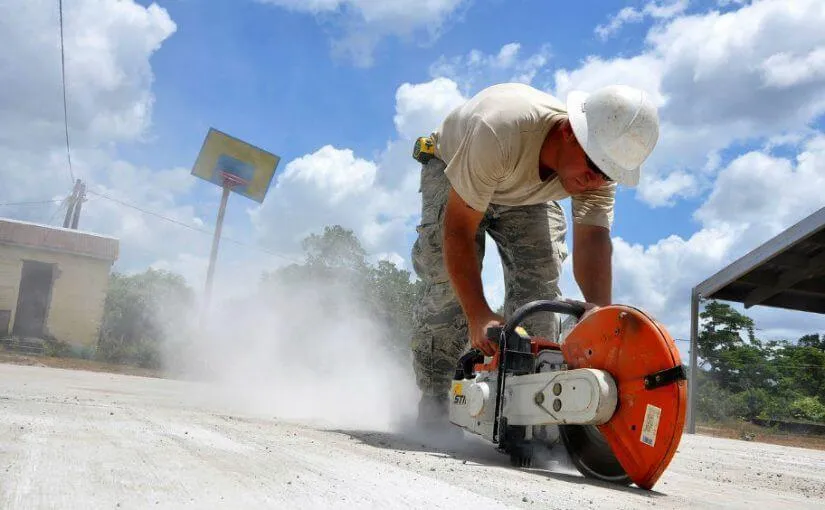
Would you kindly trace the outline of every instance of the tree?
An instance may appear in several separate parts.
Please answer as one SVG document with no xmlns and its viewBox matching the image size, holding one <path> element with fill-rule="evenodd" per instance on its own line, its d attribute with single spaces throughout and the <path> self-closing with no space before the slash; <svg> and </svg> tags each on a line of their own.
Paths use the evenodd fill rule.
<svg viewBox="0 0 825 510">
<path fill-rule="evenodd" d="M 411 336 L 413 306 L 420 295 L 421 281 L 411 281 L 411 273 L 398 267 L 390 261 L 382 260 L 373 265 L 368 262 L 368 254 L 353 231 L 338 225 L 326 226 L 321 234 L 312 233 L 301 242 L 305 255 L 304 263 L 291 265 L 263 275 L 263 286 L 270 289 L 279 296 L 291 289 L 316 289 L 311 305 L 323 310 L 326 318 L 335 317 L 343 311 L 357 310 L 359 314 L 369 318 L 373 324 L 383 330 L 383 337 L 388 339 L 386 347 L 402 352 L 409 352 L 409 340 Z"/>
<path fill-rule="evenodd" d="M 825 351 L 825 335 L 815 334 L 809 334 L 799 338 L 798 345 L 802 347 L 810 347 L 824 351 Z"/>
<path fill-rule="evenodd" d="M 352 230 L 345 229 L 339 225 L 325 227 L 322 234 L 311 234 L 301 242 L 306 255 L 307 264 L 312 267 L 322 267 L 332 269 L 347 269 L 355 271 L 363 271 L 366 267 L 366 252 Z"/>
<path fill-rule="evenodd" d="M 129 276 L 116 273 L 112 274 L 104 308 L 97 349 L 97 358 L 108 362 L 138 365 L 147 368 L 157 368 L 161 366 L 163 345 L 171 331 L 183 331 L 185 322 L 193 304 L 194 295 L 182 276 L 170 272 L 150 269 L 143 273 Z"/>
<path fill-rule="evenodd" d="M 825 422 L 819 397 L 825 394 L 825 350 L 820 349 L 823 339 L 819 334 L 805 335 L 794 344 L 785 340 L 763 342 L 755 337 L 753 320 L 725 304 L 710 302 L 700 316 L 705 321 L 698 339 L 698 355 L 702 358 L 699 391 L 699 414 L 709 419 L 719 419 L 723 417 L 820 420 Z"/>
<path fill-rule="evenodd" d="M 746 345 L 740 334 L 745 333 L 749 344 L 757 343 L 754 334 L 754 324 L 752 319 L 738 312 L 728 305 L 711 300 L 700 314 L 700 318 L 706 321 L 701 330 L 697 341 L 698 355 L 703 358 L 702 366 L 709 364 L 713 366 L 717 364 L 722 353 Z"/>
</svg>

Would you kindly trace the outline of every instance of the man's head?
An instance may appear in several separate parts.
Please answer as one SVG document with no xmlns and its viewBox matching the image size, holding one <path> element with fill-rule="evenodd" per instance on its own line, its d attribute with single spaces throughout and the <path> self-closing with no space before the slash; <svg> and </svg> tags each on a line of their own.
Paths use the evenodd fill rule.
<svg viewBox="0 0 825 510">
<path fill-rule="evenodd" d="M 564 189 L 572 195 L 599 188 L 612 181 L 585 152 L 576 137 L 569 119 L 564 119 L 556 126 L 553 141 L 555 146 L 553 162 L 552 166 Z"/>
<path fill-rule="evenodd" d="M 560 126 L 560 145 L 556 170 L 567 192 L 575 193 L 600 187 L 610 180 L 631 187 L 638 185 L 640 177 L 640 167 L 652 152 L 658 140 L 659 132 L 659 121 L 656 106 L 643 91 L 625 86 L 610 86 L 598 90 L 591 94 L 576 91 L 569 94 L 567 102 L 568 117 Z"/>
</svg>

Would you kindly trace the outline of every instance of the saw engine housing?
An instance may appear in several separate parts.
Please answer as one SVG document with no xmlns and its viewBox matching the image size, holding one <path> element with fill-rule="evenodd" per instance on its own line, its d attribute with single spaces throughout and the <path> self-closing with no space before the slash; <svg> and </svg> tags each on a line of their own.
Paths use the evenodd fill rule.
<svg viewBox="0 0 825 510">
<path fill-rule="evenodd" d="M 553 448 L 562 442 L 579 471 L 588 477 L 650 489 L 668 466 L 680 441 L 686 413 L 686 377 L 675 344 L 665 329 L 642 311 L 632 307 L 613 305 L 597 309 L 581 319 L 585 310 L 577 304 L 555 301 L 537 301 L 520 308 L 505 326 L 488 330 L 488 336 L 499 344 L 496 355 L 489 359 L 474 348 L 459 360 L 450 393 L 449 417 L 451 422 L 496 444 L 517 466 L 530 466 L 535 448 Z M 567 314 L 576 321 L 559 342 L 530 336 L 519 325 L 528 315 L 543 311 Z"/>
</svg>

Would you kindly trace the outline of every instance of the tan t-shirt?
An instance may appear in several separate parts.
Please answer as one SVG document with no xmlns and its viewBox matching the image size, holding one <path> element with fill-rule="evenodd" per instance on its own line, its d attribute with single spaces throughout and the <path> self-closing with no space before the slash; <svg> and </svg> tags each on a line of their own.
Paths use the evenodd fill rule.
<svg viewBox="0 0 825 510">
<path fill-rule="evenodd" d="M 613 219 L 616 184 L 612 182 L 597 190 L 571 196 L 562 186 L 558 177 L 542 182 L 539 173 L 539 157 L 540 149 L 551 127 L 567 115 L 564 103 L 551 95 L 524 84 L 508 83 L 488 87 L 451 112 L 437 131 L 432 134 L 436 144 L 436 155 L 447 164 L 445 172 L 455 190 L 470 206 L 479 211 L 485 211 L 490 203 L 513 206 L 537 204 L 572 197 L 573 222 L 610 227 Z"/>
</svg>

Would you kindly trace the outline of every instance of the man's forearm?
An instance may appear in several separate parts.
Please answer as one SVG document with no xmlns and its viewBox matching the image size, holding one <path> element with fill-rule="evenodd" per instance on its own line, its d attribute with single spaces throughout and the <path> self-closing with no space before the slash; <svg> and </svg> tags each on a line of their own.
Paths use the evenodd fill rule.
<svg viewBox="0 0 825 510">
<path fill-rule="evenodd" d="M 488 315 L 492 313 L 484 295 L 481 275 L 478 258 L 476 251 L 474 236 L 470 237 L 467 232 L 451 230 L 445 226 L 444 237 L 444 262 L 454 290 L 465 314 L 469 320 Z"/>
<path fill-rule="evenodd" d="M 612 301 L 612 244 L 609 233 L 606 229 L 591 229 L 579 234 L 575 240 L 573 259 L 573 267 L 575 278 L 584 297 L 585 301 L 601 306 L 609 305 Z"/>
</svg>

